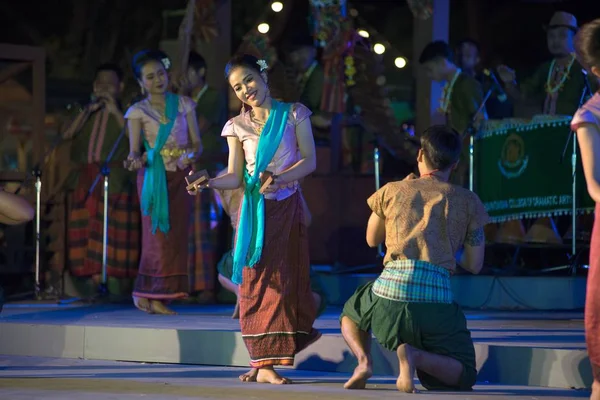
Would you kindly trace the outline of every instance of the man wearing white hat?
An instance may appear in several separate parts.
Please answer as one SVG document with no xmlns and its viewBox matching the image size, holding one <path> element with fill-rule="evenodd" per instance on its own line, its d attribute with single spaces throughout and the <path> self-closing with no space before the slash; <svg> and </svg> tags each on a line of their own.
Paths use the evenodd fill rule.
<svg viewBox="0 0 600 400">
<path fill-rule="evenodd" d="M 505 66 L 498 67 L 498 74 L 506 86 L 507 92 L 516 99 L 530 100 L 542 105 L 543 114 L 560 115 L 571 115 L 578 109 L 586 78 L 583 72 L 583 68 L 575 58 L 573 40 L 578 28 L 576 16 L 565 12 L 555 12 L 546 28 L 548 49 L 554 59 L 540 65 L 531 78 L 522 84 L 517 83 L 515 71 Z M 589 80 L 593 90 L 597 90 L 597 83 Z"/>
</svg>

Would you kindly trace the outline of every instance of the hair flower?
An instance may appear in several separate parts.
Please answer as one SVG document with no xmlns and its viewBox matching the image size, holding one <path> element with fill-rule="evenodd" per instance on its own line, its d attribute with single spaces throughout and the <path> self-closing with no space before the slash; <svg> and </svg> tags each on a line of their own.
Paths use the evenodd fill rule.
<svg viewBox="0 0 600 400">
<path fill-rule="evenodd" d="M 267 62 L 263 59 L 261 59 L 257 61 L 257 65 L 258 64 L 260 68 L 260 72 L 264 72 L 263 71 L 268 69 L 268 67 Z"/>
</svg>

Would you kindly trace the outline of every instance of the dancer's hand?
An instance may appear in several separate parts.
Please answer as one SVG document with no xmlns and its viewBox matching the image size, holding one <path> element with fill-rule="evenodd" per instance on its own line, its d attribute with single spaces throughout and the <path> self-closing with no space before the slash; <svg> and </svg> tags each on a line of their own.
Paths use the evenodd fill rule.
<svg viewBox="0 0 600 400">
<path fill-rule="evenodd" d="M 124 167 L 130 171 L 135 171 L 140 169 L 143 168 L 146 162 L 146 154 L 142 157 L 135 153 L 130 153 L 130 154 L 124 162 Z"/>
<path fill-rule="evenodd" d="M 280 177 L 276 175 L 272 174 L 271 176 L 272 180 L 271 184 L 265 188 L 262 192 L 263 194 L 274 193 L 279 187 L 282 181 Z M 263 179 L 264 173 L 259 174 L 259 178 L 260 176 L 261 188 L 264 181 Z"/>
<path fill-rule="evenodd" d="M 192 190 L 187 190 L 188 194 L 193 195 L 197 195 L 201 190 L 210 188 L 210 179 L 209 179 L 200 184 L 196 184 Z M 188 177 L 189 176 L 193 175 L 196 171 L 192 170 L 188 173 Z"/>
</svg>

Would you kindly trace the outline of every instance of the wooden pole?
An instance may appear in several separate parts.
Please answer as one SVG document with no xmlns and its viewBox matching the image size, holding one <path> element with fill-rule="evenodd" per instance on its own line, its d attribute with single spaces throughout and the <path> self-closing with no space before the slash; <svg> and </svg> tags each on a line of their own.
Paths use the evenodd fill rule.
<svg viewBox="0 0 600 400">
<path fill-rule="evenodd" d="M 442 90 L 442 86 L 438 83 L 432 82 L 418 62 L 421 52 L 426 45 L 432 41 L 441 40 L 448 42 L 449 30 L 449 0 L 434 0 L 433 5 L 433 15 L 426 20 L 414 19 L 414 26 L 413 46 L 414 50 L 413 59 L 415 61 L 413 64 L 416 88 L 416 97 L 415 101 L 416 115 L 416 132 L 419 134 L 432 124 L 443 122 L 442 116 L 438 115 L 437 111 Z"/>
</svg>

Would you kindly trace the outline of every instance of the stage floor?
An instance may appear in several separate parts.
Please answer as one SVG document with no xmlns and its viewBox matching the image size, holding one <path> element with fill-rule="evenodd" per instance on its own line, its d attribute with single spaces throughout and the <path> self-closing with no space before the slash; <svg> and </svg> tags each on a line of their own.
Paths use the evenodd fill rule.
<svg viewBox="0 0 600 400">
<path fill-rule="evenodd" d="M 393 376 L 375 377 L 370 380 L 366 390 L 356 391 L 346 391 L 342 387 L 349 374 L 291 370 L 285 371 L 285 375 L 296 384 L 285 386 L 276 386 L 242 383 L 236 377 L 246 370 L 239 368 L 180 365 L 148 364 L 106 361 L 54 359 L 34 357 L 12 357 L 0 356 L 0 398 L 8 400 L 126 400 L 143 398 L 150 400 L 179 400 L 188 399 L 207 400 L 211 399 L 234 400 L 260 399 L 265 400 L 306 400 L 323 399 L 334 400 L 415 398 L 415 395 L 398 393 L 395 389 Z M 589 390 L 558 389 L 482 384 L 478 384 L 471 393 L 440 393 L 424 392 L 418 395 L 418 399 L 431 400 L 457 400 L 512 399 L 516 400 L 535 399 L 561 400 L 589 398 Z"/>
<path fill-rule="evenodd" d="M 232 306 L 173 306 L 179 314 L 174 316 L 148 315 L 137 310 L 131 305 L 66 305 L 32 303 L 13 303 L 5 306 L 0 318 L 0 355 L 60 358 L 81 358 L 95 360 L 211 365 L 226 367 L 248 365 L 248 356 L 239 332 L 239 321 L 231 319 Z M 585 345 L 582 312 L 465 311 L 475 344 L 479 374 L 478 381 L 496 384 L 564 388 L 589 388 L 592 380 Z M 355 362 L 341 336 L 338 319 L 340 309 L 330 308 L 314 325 L 325 334 L 322 339 L 298 355 L 295 368 L 302 371 L 339 372 L 348 373 L 354 368 Z M 381 348 L 374 342 L 373 354 L 375 374 L 382 376 L 393 376 L 399 372 L 395 354 Z"/>
</svg>

